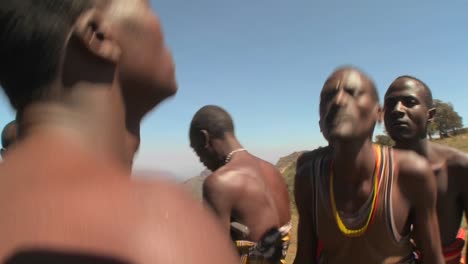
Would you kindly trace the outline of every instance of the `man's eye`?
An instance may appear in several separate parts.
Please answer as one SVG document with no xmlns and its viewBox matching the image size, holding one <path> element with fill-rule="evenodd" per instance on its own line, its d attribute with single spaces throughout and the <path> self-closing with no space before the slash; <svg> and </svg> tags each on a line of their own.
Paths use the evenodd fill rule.
<svg viewBox="0 0 468 264">
<path fill-rule="evenodd" d="M 332 91 L 322 94 L 322 100 L 323 100 L 327 101 L 332 99 L 336 93 L 336 91 Z"/>
<path fill-rule="evenodd" d="M 345 88 L 346 93 L 350 94 L 349 95 L 353 96 L 353 97 L 357 95 L 356 90 L 356 89 L 349 88 Z"/>
<path fill-rule="evenodd" d="M 404 103 L 405 106 L 410 107 L 417 105 L 418 102 L 414 99 L 405 99 L 403 103 Z"/>
<path fill-rule="evenodd" d="M 392 99 L 387 99 L 386 101 L 385 99 L 384 106 L 388 108 L 393 108 L 395 106 L 396 102 L 396 100 Z"/>
</svg>

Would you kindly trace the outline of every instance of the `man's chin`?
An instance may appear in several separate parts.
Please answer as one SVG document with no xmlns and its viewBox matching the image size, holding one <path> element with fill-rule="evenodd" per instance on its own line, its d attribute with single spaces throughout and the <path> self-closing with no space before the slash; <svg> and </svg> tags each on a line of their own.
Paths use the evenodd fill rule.
<svg viewBox="0 0 468 264">
<path fill-rule="evenodd" d="M 332 131 L 331 131 L 327 137 L 330 140 L 328 141 L 333 141 L 333 142 L 346 140 L 352 140 L 356 139 L 354 131 L 349 131 L 344 129 L 340 130 L 336 129 Z"/>
<path fill-rule="evenodd" d="M 394 136 L 390 136 L 395 142 L 397 144 L 411 145 L 413 143 L 417 142 L 417 141 L 414 137 L 410 136 L 403 135 L 400 135 L 393 137 Z"/>
<path fill-rule="evenodd" d="M 388 134 L 392 140 L 393 139 L 396 142 L 406 142 L 414 140 L 414 136 L 411 135 L 406 133 L 402 133 L 402 131 L 400 130 L 398 131 L 389 131 Z"/>
</svg>

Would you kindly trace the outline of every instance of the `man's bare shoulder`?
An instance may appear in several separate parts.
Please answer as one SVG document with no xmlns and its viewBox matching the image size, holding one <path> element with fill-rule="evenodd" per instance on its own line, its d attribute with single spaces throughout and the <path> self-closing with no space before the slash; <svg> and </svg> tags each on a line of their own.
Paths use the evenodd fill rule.
<svg viewBox="0 0 468 264">
<path fill-rule="evenodd" d="M 272 175 L 281 176 L 281 173 L 279 169 L 274 165 L 272 163 L 255 156 L 252 157 L 256 160 L 260 166 L 261 170 L 262 173 L 266 173 Z"/>
<path fill-rule="evenodd" d="M 0 196 L 4 200 L 16 200 L 15 204 L 3 203 L 0 210 L 15 212 L 2 220 L 4 231 L 8 230 L 8 223 L 14 226 L 14 233 L 8 233 L 16 239 L 0 238 L 0 242 L 7 242 L 6 249 L 17 247 L 24 241 L 38 241 L 38 245 L 49 244 L 108 253 L 114 256 L 120 256 L 138 263 L 208 263 L 236 263 L 236 257 L 229 240 L 223 233 L 213 215 L 197 202 L 179 185 L 168 180 L 164 180 L 155 175 L 156 179 L 132 180 L 124 171 L 96 166 L 91 164 L 81 171 L 62 171 L 61 177 L 38 173 L 29 178 L 30 171 L 23 175 L 4 178 L 2 182 L 12 186 L 20 186 L 14 191 L 3 192 Z M 32 180 L 19 185 L 14 180 L 22 177 Z M 32 182 L 36 177 L 48 179 L 48 183 Z M 1 169 L 0 174 L 9 172 Z M 18 230 L 17 226 L 27 227 Z"/>
<path fill-rule="evenodd" d="M 259 187 L 258 184 L 263 186 L 264 182 L 263 177 L 258 177 L 265 173 L 272 174 L 276 174 L 275 176 L 281 177 L 280 172 L 274 166 L 269 163 L 265 165 L 262 161 L 255 157 L 255 162 L 250 162 L 253 164 L 230 164 L 223 167 L 214 172 L 209 176 L 206 179 L 204 183 L 204 189 L 230 191 L 241 191 L 246 189 L 246 187 L 251 188 Z"/>
<path fill-rule="evenodd" d="M 437 156 L 441 156 L 442 157 L 446 160 L 448 168 L 449 167 L 455 168 L 457 169 L 468 170 L 468 153 L 466 153 L 455 148 L 440 144 L 432 142 L 429 142 L 430 146 Z"/>
<path fill-rule="evenodd" d="M 399 177 L 409 177 L 416 180 L 418 179 L 423 180 L 423 178 L 427 176 L 427 171 L 431 171 L 429 163 L 426 159 L 416 153 L 412 151 L 394 149 L 395 164 L 398 169 Z"/>
<path fill-rule="evenodd" d="M 161 263 L 186 263 L 192 261 L 196 263 L 207 263 L 205 257 L 210 255 L 209 263 L 235 263 L 236 255 L 232 250 L 230 242 L 213 216 L 202 204 L 194 200 L 190 194 L 177 183 L 164 179 L 156 180 L 144 180 L 132 181 L 130 188 L 130 201 L 127 205 L 132 207 L 128 222 L 134 226 L 136 235 L 130 235 L 140 248 L 147 248 L 148 252 L 144 253 L 151 255 Z M 126 201 L 121 201 L 124 205 Z"/>
<path fill-rule="evenodd" d="M 214 172 L 206 178 L 203 184 L 203 193 L 231 193 L 240 188 L 242 184 L 245 180 L 244 177 L 239 177 L 241 173 L 244 174 L 241 170 L 237 169 L 225 168 L 221 168 Z"/>
<path fill-rule="evenodd" d="M 400 150 L 393 150 L 395 159 L 394 161 L 397 173 L 395 175 L 400 189 L 407 198 L 411 200 L 420 202 L 421 198 L 425 196 L 429 197 L 435 196 L 436 184 L 436 179 L 429 163 L 425 158 L 412 151 Z M 425 194 L 421 196 L 422 192 Z"/>
</svg>

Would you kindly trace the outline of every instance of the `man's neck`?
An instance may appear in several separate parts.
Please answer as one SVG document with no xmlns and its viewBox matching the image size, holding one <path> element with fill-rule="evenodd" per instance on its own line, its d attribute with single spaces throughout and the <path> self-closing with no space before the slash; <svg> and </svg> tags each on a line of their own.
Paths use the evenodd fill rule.
<svg viewBox="0 0 468 264">
<path fill-rule="evenodd" d="M 219 142 L 222 144 L 219 144 L 218 151 L 220 158 L 224 159 L 233 151 L 243 148 L 243 147 L 234 135 L 227 133 L 222 141 Z"/>
<path fill-rule="evenodd" d="M 19 126 L 18 132 L 20 138 L 27 138 L 39 134 L 56 133 L 68 134 L 76 140 L 95 153 L 113 160 L 127 167 L 131 164 L 131 158 L 125 145 L 126 139 L 125 118 L 123 102 L 119 98 L 119 92 L 110 87 L 91 87 L 82 87 L 80 91 L 73 92 L 73 94 L 59 102 L 47 102 L 32 104 L 26 107 L 18 116 Z"/>
<path fill-rule="evenodd" d="M 154 97 L 150 98 L 144 102 L 140 99 L 144 95 L 140 95 L 136 94 L 125 94 L 124 97 L 126 108 L 126 118 L 125 118 L 127 133 L 127 147 L 129 152 L 133 155 L 138 151 L 140 145 L 141 139 L 140 134 L 141 122 L 145 115 L 156 107 L 162 102 L 168 98 L 163 96 L 158 98 Z"/>
<path fill-rule="evenodd" d="M 372 142 L 367 139 L 363 141 L 356 140 L 345 142 L 334 142 L 333 149 L 334 171 L 336 178 L 349 183 L 359 183 L 372 178 L 375 165 L 375 154 Z"/>
<path fill-rule="evenodd" d="M 417 153 L 422 156 L 426 157 L 427 159 L 429 151 L 428 150 L 429 143 L 426 137 L 422 139 L 417 139 L 405 141 L 399 141 L 395 143 L 395 149 L 411 150 Z"/>
</svg>

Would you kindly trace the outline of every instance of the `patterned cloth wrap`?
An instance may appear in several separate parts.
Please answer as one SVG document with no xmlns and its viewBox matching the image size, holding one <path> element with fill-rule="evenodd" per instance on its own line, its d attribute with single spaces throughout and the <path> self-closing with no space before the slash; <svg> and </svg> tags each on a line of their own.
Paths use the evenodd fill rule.
<svg viewBox="0 0 468 264">
<path fill-rule="evenodd" d="M 456 238 L 452 243 L 448 245 L 443 247 L 443 250 L 444 258 L 447 264 L 452 263 L 463 263 L 462 258 L 462 251 L 465 244 L 465 230 L 461 228 L 460 228 Z"/>
<path fill-rule="evenodd" d="M 289 223 L 279 229 L 275 228 L 270 229 L 257 243 L 246 240 L 236 240 L 235 243 L 241 258 L 241 264 L 284 264 L 289 243 L 290 238 L 289 235 L 291 228 L 291 223 Z"/>
<path fill-rule="evenodd" d="M 460 228 L 456 238 L 453 242 L 448 245 L 442 247 L 445 263 L 448 264 L 460 264 L 465 263 L 465 261 L 462 255 L 462 253 L 465 243 L 465 230 L 462 228 Z M 421 263 L 422 259 L 421 253 L 420 251 L 416 249 L 414 253 L 417 261 L 417 263 Z"/>
</svg>

